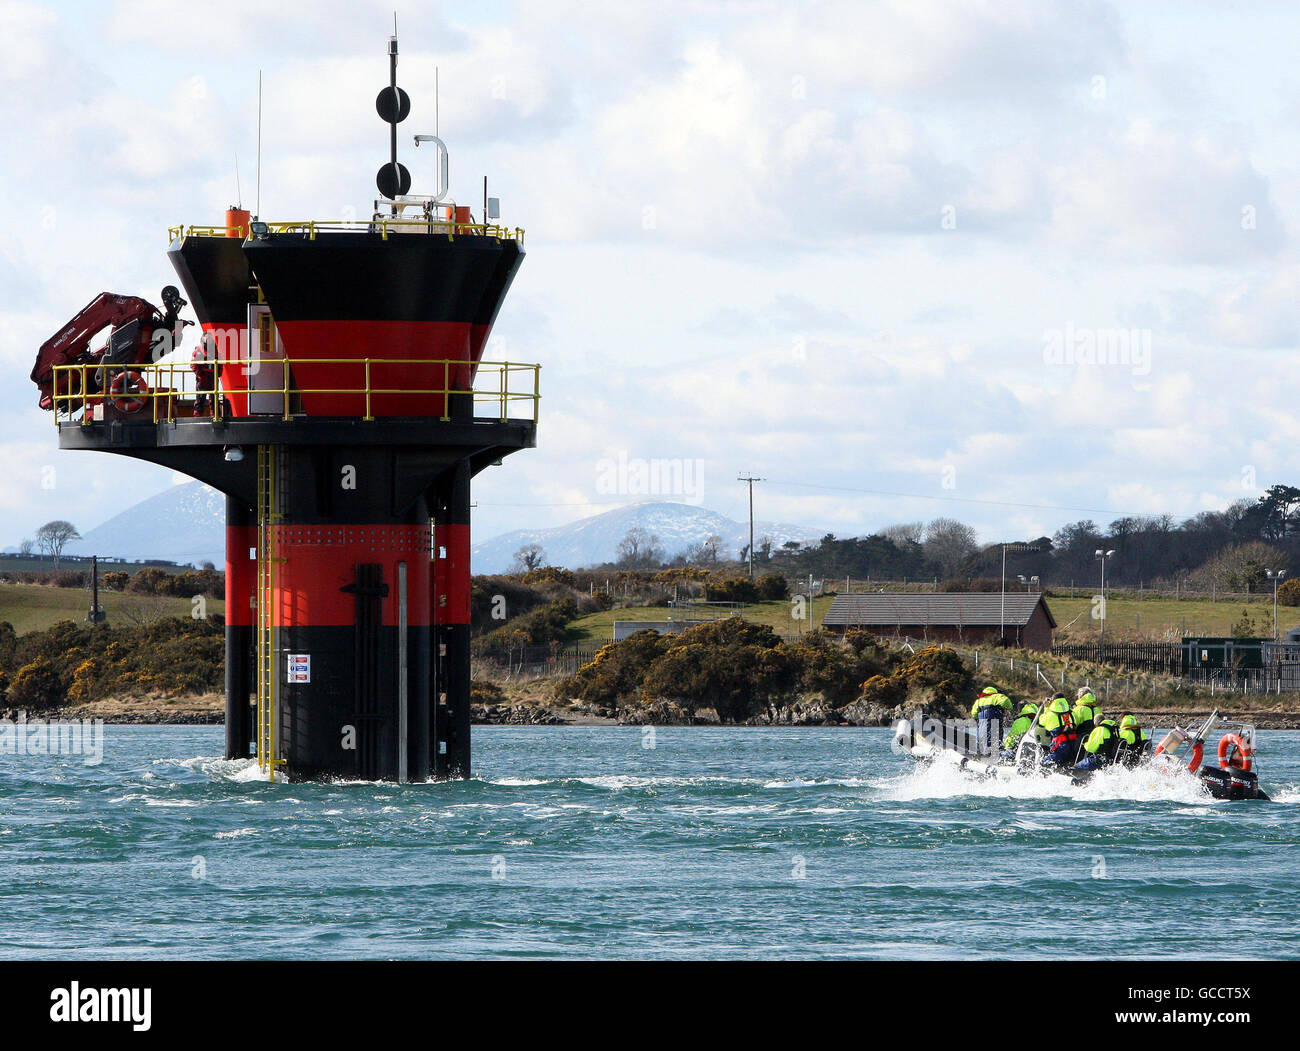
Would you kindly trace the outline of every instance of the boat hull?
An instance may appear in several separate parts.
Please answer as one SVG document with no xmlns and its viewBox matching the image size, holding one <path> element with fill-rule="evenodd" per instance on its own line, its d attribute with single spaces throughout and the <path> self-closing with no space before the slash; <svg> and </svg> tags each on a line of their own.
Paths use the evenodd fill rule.
<svg viewBox="0 0 1300 1051">
<path fill-rule="evenodd" d="M 929 762 L 942 758 L 952 762 L 958 769 L 976 779 L 1014 781 L 1029 777 L 1062 777 L 1077 785 L 1086 784 L 1098 771 L 1085 771 L 1063 767 L 1044 767 L 1036 762 L 1018 764 L 1001 760 L 998 756 L 982 756 L 975 746 L 973 735 L 963 727 L 953 724 L 943 724 L 941 732 L 928 735 L 919 732 L 913 722 L 902 720 L 894 727 L 897 746 L 920 762 Z M 1255 772 L 1205 765 L 1195 771 L 1207 793 L 1214 799 L 1232 801 L 1248 800 L 1269 801 L 1269 796 L 1259 785 Z M 1143 759 L 1140 765 L 1149 766 L 1161 762 L 1160 756 Z M 1169 763 L 1170 769 L 1179 769 L 1181 764 Z"/>
</svg>

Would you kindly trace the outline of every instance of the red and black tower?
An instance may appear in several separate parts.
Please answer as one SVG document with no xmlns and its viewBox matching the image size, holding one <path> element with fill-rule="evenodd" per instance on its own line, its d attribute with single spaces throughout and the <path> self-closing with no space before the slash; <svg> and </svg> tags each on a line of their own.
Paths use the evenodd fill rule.
<svg viewBox="0 0 1300 1051">
<path fill-rule="evenodd" d="M 412 196 L 410 174 L 396 159 L 397 125 L 407 116 L 410 101 L 396 84 L 397 41 L 389 43 L 391 79 L 376 104 L 391 129 L 391 157 L 378 174 L 379 195 L 369 221 L 269 222 L 232 208 L 224 226 L 174 228 L 168 254 L 204 334 L 194 354 L 169 348 L 149 333 L 131 335 L 132 353 L 80 350 L 45 351 L 34 374 L 56 413 L 61 448 L 114 452 L 154 462 L 196 477 L 226 494 L 226 752 L 231 759 L 255 754 L 272 777 L 423 780 L 470 775 L 470 485 L 474 474 L 535 441 L 539 367 L 481 360 L 491 328 L 524 255 L 522 232 L 497 225 L 495 202 L 485 198 L 481 216 L 447 198 L 447 150 L 436 136 L 415 136 L 435 151 L 436 193 Z M 167 335 L 175 319 L 170 311 L 142 322 Z"/>
</svg>

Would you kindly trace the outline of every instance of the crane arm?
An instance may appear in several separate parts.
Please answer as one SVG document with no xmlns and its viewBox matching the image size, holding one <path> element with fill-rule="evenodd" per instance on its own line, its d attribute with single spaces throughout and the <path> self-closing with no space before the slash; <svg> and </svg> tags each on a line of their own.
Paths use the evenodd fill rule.
<svg viewBox="0 0 1300 1051">
<path fill-rule="evenodd" d="M 52 386 L 55 366 L 85 360 L 91 339 L 103 329 L 110 326 L 114 329 L 138 320 L 151 328 L 175 323 L 175 314 L 184 303 L 173 287 L 169 286 L 163 290 L 168 310 L 166 316 L 152 304 L 138 297 L 105 292 L 99 294 L 41 346 L 30 377 L 40 390 L 40 406 L 47 409 L 52 408 Z"/>
</svg>

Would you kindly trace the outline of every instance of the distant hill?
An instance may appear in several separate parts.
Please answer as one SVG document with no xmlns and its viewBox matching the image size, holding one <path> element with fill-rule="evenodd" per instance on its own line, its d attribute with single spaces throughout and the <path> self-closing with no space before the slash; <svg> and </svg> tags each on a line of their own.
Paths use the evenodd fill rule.
<svg viewBox="0 0 1300 1051">
<path fill-rule="evenodd" d="M 472 548 L 472 570 L 476 573 L 509 572 L 517 549 L 532 542 L 544 547 L 548 564 L 578 569 L 616 560 L 618 545 L 631 528 L 639 527 L 658 537 L 665 554 L 670 558 L 713 533 L 721 537 L 725 556 L 736 557 L 748 541 L 748 525 L 704 508 L 678 503 L 656 502 L 627 506 L 553 528 L 514 531 L 487 539 Z M 208 560 L 220 567 L 224 562 L 224 496 L 200 482 L 192 482 L 170 488 L 127 509 L 85 534 L 84 539 L 68 546 L 67 553 L 142 559 L 148 558 L 198 564 Z M 786 524 L 755 522 L 756 541 L 770 536 L 777 546 L 787 541 L 815 541 L 821 534 L 817 530 Z"/>
<path fill-rule="evenodd" d="M 656 536 L 669 558 L 714 533 L 723 539 L 724 554 L 734 559 L 749 540 L 748 522 L 738 522 L 713 511 L 685 504 L 658 502 L 628 506 L 552 528 L 513 531 L 484 541 L 472 547 L 472 572 L 484 574 L 510 571 L 516 550 L 532 542 L 544 548 L 547 563 L 568 568 L 582 568 L 616 560 L 618 545 L 631 528 L 639 527 Z M 756 543 L 769 536 L 777 547 L 787 541 L 815 541 L 822 533 L 805 527 L 767 522 L 755 522 Z"/>
<path fill-rule="evenodd" d="M 81 540 L 67 546 L 68 553 L 139 559 L 150 558 L 197 564 L 208 561 L 219 567 L 225 565 L 224 542 L 225 497 L 199 481 L 176 486 L 134 505 L 87 532 Z"/>
</svg>

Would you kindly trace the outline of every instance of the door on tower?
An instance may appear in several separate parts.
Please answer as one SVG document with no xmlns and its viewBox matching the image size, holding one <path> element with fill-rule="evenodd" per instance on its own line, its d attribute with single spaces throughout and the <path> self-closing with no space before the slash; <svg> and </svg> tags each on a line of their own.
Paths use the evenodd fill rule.
<svg viewBox="0 0 1300 1051">
<path fill-rule="evenodd" d="M 247 371 L 249 394 L 249 415 L 288 415 L 295 411 L 296 399 L 285 380 L 289 374 L 285 361 L 284 349 L 268 305 L 256 304 L 249 307 L 248 331 L 249 335 L 249 362 Z"/>
</svg>

